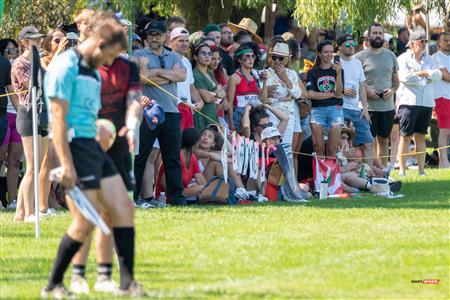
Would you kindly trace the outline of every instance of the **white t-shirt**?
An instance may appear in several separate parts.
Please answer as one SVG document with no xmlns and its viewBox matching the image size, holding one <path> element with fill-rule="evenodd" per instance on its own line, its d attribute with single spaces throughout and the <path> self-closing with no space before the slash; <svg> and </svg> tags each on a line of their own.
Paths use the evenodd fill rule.
<svg viewBox="0 0 450 300">
<path fill-rule="evenodd" d="M 9 96 L 8 97 L 8 102 L 7 109 L 7 113 L 16 114 L 17 114 L 17 113 L 13 105 Z"/>
<path fill-rule="evenodd" d="M 450 83 L 445 81 L 441 79 L 441 80 L 435 82 L 434 85 L 434 99 L 438 98 L 443 97 L 450 100 Z M 450 72 L 450 55 L 446 55 L 441 51 L 439 51 L 432 55 L 432 57 L 440 69 L 445 68 Z"/>
<path fill-rule="evenodd" d="M 193 75 L 192 66 L 190 62 L 186 57 L 182 56 L 182 63 L 183 65 L 186 70 L 186 80 L 182 82 L 177 82 L 177 95 L 181 102 L 181 98 L 186 98 L 186 102 L 191 105 L 192 105 L 191 95 L 190 90 L 190 85 L 194 83 L 194 79 Z"/>
<path fill-rule="evenodd" d="M 363 70 L 362 64 L 360 60 L 353 57 L 349 60 L 345 60 L 345 59 L 341 57 L 341 64 L 344 71 L 344 88 L 351 88 L 356 91 L 357 94 L 356 97 L 343 96 L 343 105 L 344 109 L 355 110 L 360 111 L 359 103 L 360 99 L 359 90 L 360 84 L 366 80 L 364 73 L 364 68 Z"/>
</svg>

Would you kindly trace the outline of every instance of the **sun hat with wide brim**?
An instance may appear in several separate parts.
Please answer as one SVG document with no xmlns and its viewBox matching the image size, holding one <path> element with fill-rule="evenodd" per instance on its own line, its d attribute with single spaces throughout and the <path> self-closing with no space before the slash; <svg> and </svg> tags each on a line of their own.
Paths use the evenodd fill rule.
<svg viewBox="0 0 450 300">
<path fill-rule="evenodd" d="M 285 43 L 276 43 L 273 47 L 271 51 L 269 51 L 269 54 L 272 55 L 276 55 L 285 57 L 289 57 L 290 55 L 289 45 Z"/>
<path fill-rule="evenodd" d="M 244 30 L 248 32 L 252 35 L 254 41 L 258 44 L 263 44 L 264 42 L 262 38 L 257 34 L 258 26 L 252 19 L 248 18 L 244 18 L 238 23 L 240 24 L 235 24 L 231 22 L 228 22 L 227 24 L 233 32 L 235 35 L 239 30 Z"/>
</svg>

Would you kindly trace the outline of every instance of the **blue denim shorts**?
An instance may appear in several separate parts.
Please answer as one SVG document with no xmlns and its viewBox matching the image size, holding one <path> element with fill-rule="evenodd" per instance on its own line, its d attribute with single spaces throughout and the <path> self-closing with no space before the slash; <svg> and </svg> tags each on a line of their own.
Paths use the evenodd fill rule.
<svg viewBox="0 0 450 300">
<path fill-rule="evenodd" d="M 233 123 L 235 130 L 239 133 L 241 133 L 241 127 L 242 117 L 244 112 L 244 108 L 235 107 L 233 110 Z"/>
<path fill-rule="evenodd" d="M 356 133 L 354 141 L 354 146 L 359 146 L 365 144 L 369 144 L 374 142 L 370 129 L 370 126 L 368 122 L 365 118 L 361 118 L 361 111 L 352 110 L 346 109 L 344 109 L 344 119 L 351 119 L 354 125 Z"/>
<path fill-rule="evenodd" d="M 344 125 L 343 107 L 338 105 L 332 105 L 334 106 L 316 107 L 312 107 L 310 116 L 311 114 L 310 124 L 316 124 L 321 125 L 325 127 L 330 128 L 335 125 Z"/>
</svg>

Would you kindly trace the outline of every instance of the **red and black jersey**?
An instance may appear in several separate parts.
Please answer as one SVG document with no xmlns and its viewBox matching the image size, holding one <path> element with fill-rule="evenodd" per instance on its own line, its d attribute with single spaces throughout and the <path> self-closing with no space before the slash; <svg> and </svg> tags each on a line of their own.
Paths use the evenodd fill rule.
<svg viewBox="0 0 450 300">
<path fill-rule="evenodd" d="M 139 77 L 139 72 L 136 64 L 123 57 L 120 56 L 116 58 L 111 66 L 102 66 L 98 69 L 102 80 L 101 87 L 101 102 L 102 106 L 98 114 L 99 118 L 106 118 L 113 122 L 118 132 L 125 124 L 125 120 L 127 108 L 127 96 L 129 91 L 140 91 L 141 87 Z"/>
</svg>

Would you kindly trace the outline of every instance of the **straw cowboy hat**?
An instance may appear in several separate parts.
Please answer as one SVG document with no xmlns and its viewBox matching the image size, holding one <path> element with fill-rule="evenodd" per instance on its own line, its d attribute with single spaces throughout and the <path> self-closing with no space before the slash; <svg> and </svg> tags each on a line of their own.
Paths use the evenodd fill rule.
<svg viewBox="0 0 450 300">
<path fill-rule="evenodd" d="M 262 44 L 264 43 L 262 38 L 258 35 L 257 34 L 258 26 L 252 19 L 248 18 L 244 18 L 238 23 L 240 24 L 236 24 L 229 22 L 227 24 L 232 30 L 235 35 L 239 30 L 244 30 L 248 32 L 252 35 L 254 41 L 258 44 Z"/>
</svg>

